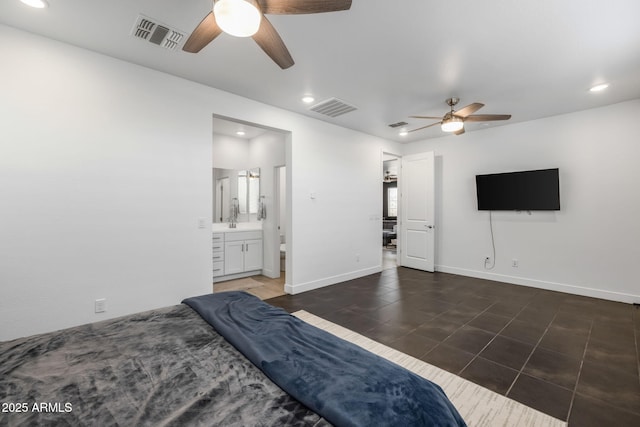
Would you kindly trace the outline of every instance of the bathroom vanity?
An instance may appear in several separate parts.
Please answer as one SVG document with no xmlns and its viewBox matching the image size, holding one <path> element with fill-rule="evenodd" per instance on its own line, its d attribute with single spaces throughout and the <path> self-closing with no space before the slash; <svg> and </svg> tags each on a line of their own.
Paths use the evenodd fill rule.
<svg viewBox="0 0 640 427">
<path fill-rule="evenodd" d="M 238 223 L 235 228 L 231 228 L 225 223 L 214 223 L 212 229 L 213 283 L 217 282 L 251 276 L 260 274 L 263 266 L 263 239 L 261 223 Z"/>
</svg>

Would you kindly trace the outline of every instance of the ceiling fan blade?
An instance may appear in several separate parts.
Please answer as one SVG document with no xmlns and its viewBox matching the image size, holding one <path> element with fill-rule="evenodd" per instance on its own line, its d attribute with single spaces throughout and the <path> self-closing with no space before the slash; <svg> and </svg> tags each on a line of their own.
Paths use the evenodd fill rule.
<svg viewBox="0 0 640 427">
<path fill-rule="evenodd" d="M 454 131 L 454 135 L 460 135 L 465 133 L 465 131 L 464 127 L 459 130 L 455 132 Z"/>
<path fill-rule="evenodd" d="M 463 120 L 466 122 L 475 122 L 488 121 L 507 120 L 511 118 L 511 115 L 486 114 L 484 115 L 474 115 L 468 116 Z"/>
<path fill-rule="evenodd" d="M 430 124 L 416 129 L 410 130 L 407 132 L 413 132 L 424 129 L 437 125 L 441 124 L 443 122 L 437 122 Z"/>
<path fill-rule="evenodd" d="M 308 14 L 347 10 L 351 8 L 352 0 L 258 0 L 259 5 L 263 13 L 268 14 Z"/>
<path fill-rule="evenodd" d="M 209 12 L 195 29 L 185 43 L 182 49 L 185 51 L 192 53 L 197 53 L 219 35 L 223 32 L 216 22 L 213 12 Z"/>
<path fill-rule="evenodd" d="M 484 106 L 484 104 L 480 103 L 473 103 L 471 104 L 466 106 L 454 112 L 454 115 L 460 117 L 464 118 L 468 116 L 478 110 Z"/>
<path fill-rule="evenodd" d="M 430 119 L 439 120 L 443 118 L 441 117 L 423 116 L 419 116 L 416 115 L 412 116 L 408 116 L 412 118 L 426 119 Z"/>
<path fill-rule="evenodd" d="M 252 36 L 252 37 L 267 55 L 283 69 L 286 69 L 294 65 L 294 61 L 281 38 L 269 20 L 264 15 L 263 14 L 258 32 Z"/>
</svg>

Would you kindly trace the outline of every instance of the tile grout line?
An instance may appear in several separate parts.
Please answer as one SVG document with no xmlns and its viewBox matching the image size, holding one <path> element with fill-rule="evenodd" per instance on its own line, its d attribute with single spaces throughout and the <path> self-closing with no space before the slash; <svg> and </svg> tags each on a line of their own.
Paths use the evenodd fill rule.
<svg viewBox="0 0 640 427">
<path fill-rule="evenodd" d="M 529 304 L 524 305 L 511 319 L 507 324 L 497 332 L 495 334 L 487 344 L 481 349 L 476 353 L 469 363 L 462 368 L 459 372 L 460 373 L 466 369 L 472 362 L 476 360 L 483 351 L 494 341 L 496 337 L 510 325 L 515 319 Z M 494 305 L 498 303 L 498 301 L 487 308 L 487 310 Z M 504 365 L 499 364 L 502 366 Z M 517 375 L 516 378 L 517 380 Z M 514 381 L 515 383 L 515 378 Z M 505 395 L 506 397 L 506 392 Z"/>
<path fill-rule="evenodd" d="M 505 394 L 506 397 L 511 391 L 513 387 L 523 372 L 524 369 L 530 360 L 533 354 L 540 344 L 544 337 L 547 333 L 551 325 L 558 315 L 557 310 L 553 317 L 546 327 L 544 331 L 536 343 L 533 347 L 529 355 L 518 372 L 512 383 L 509 388 Z"/>
<path fill-rule="evenodd" d="M 489 306 L 469 320 L 461 325 L 453 332 L 443 339 L 439 344 L 435 346 L 423 355 L 422 358 L 429 354 L 443 343 L 458 331 L 481 315 L 485 313 L 491 307 L 497 303 L 497 301 Z M 449 312 L 449 310 L 447 310 L 430 320 L 434 320 L 445 314 Z M 455 307 L 450 310 L 452 310 L 463 303 L 457 303 Z M 463 369 L 467 368 L 465 366 Z M 475 360 L 475 355 L 474 358 Z"/>
<path fill-rule="evenodd" d="M 582 371 L 583 366 L 586 355 L 587 350 L 591 337 L 592 330 L 593 330 L 594 321 L 593 318 L 590 322 L 590 327 L 580 363 L 578 374 L 576 378 L 576 382 L 573 389 L 572 396 L 568 410 L 566 422 L 569 423 L 569 421 L 573 407 L 577 390 L 578 385 Z"/>
</svg>

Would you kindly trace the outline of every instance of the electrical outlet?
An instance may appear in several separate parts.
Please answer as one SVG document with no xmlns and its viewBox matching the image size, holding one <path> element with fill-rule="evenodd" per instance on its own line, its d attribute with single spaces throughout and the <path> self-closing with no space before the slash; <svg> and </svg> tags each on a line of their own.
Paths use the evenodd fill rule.
<svg viewBox="0 0 640 427">
<path fill-rule="evenodd" d="M 106 299 L 96 299 L 95 302 L 95 313 L 99 313 L 106 312 Z"/>
<path fill-rule="evenodd" d="M 519 263 L 517 259 L 512 259 L 512 267 L 517 268 L 519 265 Z"/>
</svg>

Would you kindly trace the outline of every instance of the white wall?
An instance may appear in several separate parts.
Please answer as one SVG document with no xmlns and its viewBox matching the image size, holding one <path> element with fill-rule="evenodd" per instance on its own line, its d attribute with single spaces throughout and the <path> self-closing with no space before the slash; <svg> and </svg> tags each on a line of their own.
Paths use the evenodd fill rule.
<svg viewBox="0 0 640 427">
<path fill-rule="evenodd" d="M 382 204 L 381 175 L 382 146 L 369 136 L 335 127 L 323 133 L 314 132 L 312 138 L 295 138 L 292 145 L 293 159 L 286 184 L 293 196 L 292 213 L 287 236 L 289 243 L 287 250 L 287 279 L 292 279 L 295 286 L 286 290 L 294 293 L 375 272 L 381 270 L 381 208 Z M 385 151 L 398 151 L 398 148 L 388 146 Z M 318 270 L 324 272 L 324 278 L 317 275 Z M 292 272 L 289 263 L 293 261 L 294 268 Z"/>
<path fill-rule="evenodd" d="M 248 140 L 216 133 L 214 128 L 212 147 L 212 164 L 214 168 L 242 170 L 257 167 L 249 162 L 250 148 Z"/>
<path fill-rule="evenodd" d="M 164 75 L 0 26 L 2 73 L 0 84 L 0 198 L 2 205 L 0 212 L 0 340 L 40 332 L 181 302 L 181 298 L 210 291 L 210 228 L 198 229 L 198 218 L 211 218 L 210 128 L 210 115 L 202 120 L 190 105 L 190 91 L 174 91 L 176 85 Z M 107 313 L 94 314 L 94 299 L 107 299 Z M 156 88 L 168 83 L 168 93 Z"/>
<path fill-rule="evenodd" d="M 260 167 L 260 195 L 265 196 L 262 200 L 266 208 L 267 218 L 262 220 L 263 234 L 263 274 L 268 277 L 275 278 L 280 276 L 279 255 L 279 236 L 276 212 L 277 207 L 275 203 L 275 167 L 284 165 L 286 161 L 286 134 L 268 132 L 250 140 L 249 149 L 249 155 L 250 163 Z"/>
<path fill-rule="evenodd" d="M 437 199 L 437 237 L 436 260 L 437 270 L 628 302 L 640 302 L 640 289 L 637 284 L 637 264 L 640 254 L 638 243 L 640 239 L 640 194 L 636 188 L 640 180 L 640 169 L 637 165 L 640 154 L 640 99 L 610 106 L 528 122 L 408 144 L 404 148 L 404 154 L 432 150 L 436 153 Z M 494 212 L 494 230 L 497 253 L 495 269 L 484 270 L 484 257 L 491 254 L 488 212 L 477 211 L 475 188 L 475 174 L 546 168 L 560 167 L 561 210 L 556 212 L 535 212 L 531 214 L 511 212 Z M 519 268 L 511 267 L 512 258 L 519 260 Z"/>
<path fill-rule="evenodd" d="M 0 341 L 177 303 L 184 297 L 205 293 L 211 290 L 211 261 L 210 228 L 198 229 L 198 219 L 212 217 L 212 113 L 293 132 L 286 142 L 289 190 L 288 211 L 293 214 L 287 232 L 292 253 L 288 258 L 288 288 L 292 293 L 380 270 L 379 221 L 370 220 L 371 214 L 380 214 L 380 151 L 399 151 L 395 143 L 321 122 L 125 62 L 0 25 L 0 57 L 4 58 L 0 83 L 0 204 Z M 107 313 L 93 314 L 93 305 L 96 298 L 107 298 Z M 318 195 L 314 201 L 308 197 L 312 190 Z"/>
</svg>

